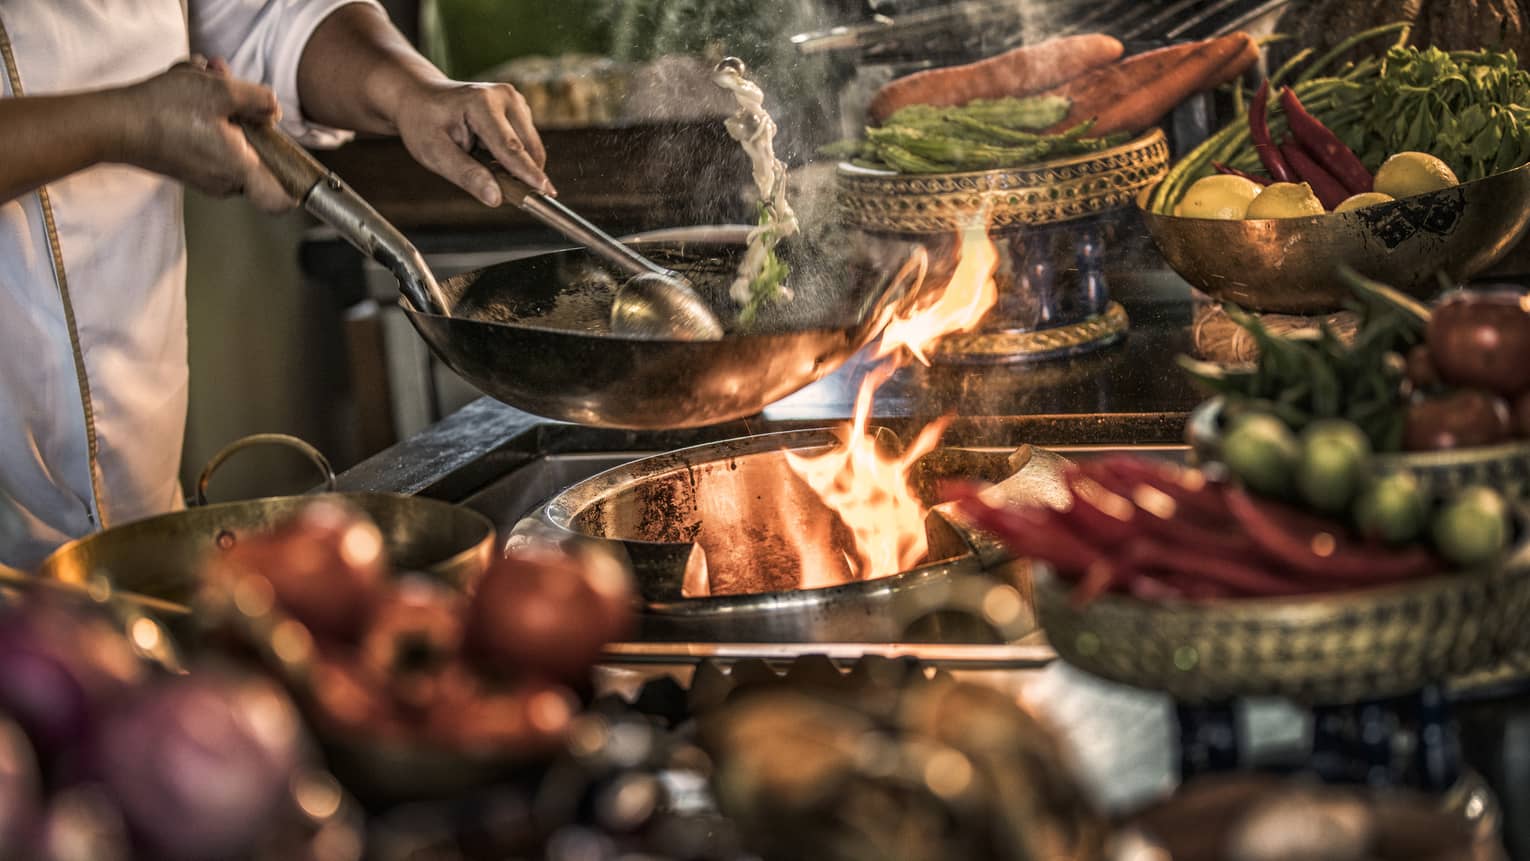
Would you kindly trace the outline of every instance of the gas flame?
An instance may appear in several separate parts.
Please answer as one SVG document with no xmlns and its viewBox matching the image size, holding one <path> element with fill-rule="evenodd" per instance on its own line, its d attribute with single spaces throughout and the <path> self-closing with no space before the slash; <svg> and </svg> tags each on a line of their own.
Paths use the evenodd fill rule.
<svg viewBox="0 0 1530 861">
<path fill-rule="evenodd" d="M 943 336 L 973 331 L 997 301 L 997 286 L 993 276 L 998 264 L 997 248 L 981 227 L 970 227 L 962 232 L 959 262 L 948 285 L 928 304 L 908 310 L 893 319 L 884 330 L 875 353 L 875 359 L 895 354 L 900 347 L 905 348 L 922 364 L 929 365 L 927 353 Z"/>
<path fill-rule="evenodd" d="M 789 467 L 843 520 L 853 536 L 854 556 L 847 555 L 853 579 L 868 580 L 889 576 L 916 567 L 929 551 L 924 526 L 927 511 L 908 481 L 914 464 L 937 446 L 950 420 L 946 417 L 926 425 L 899 456 L 879 451 L 874 437 L 866 433 L 876 392 L 910 356 L 928 365 L 927 352 L 945 335 L 973 330 L 997 301 L 997 287 L 993 278 L 998 262 L 998 251 L 984 229 L 976 228 L 963 231 L 959 262 L 949 283 L 933 300 L 899 314 L 888 324 L 874 353 L 875 358 L 895 357 L 875 368 L 863 379 L 857 396 L 853 420 L 842 444 L 815 457 L 786 452 Z M 827 585 L 809 573 L 809 559 L 804 552 L 802 588 Z"/>
</svg>

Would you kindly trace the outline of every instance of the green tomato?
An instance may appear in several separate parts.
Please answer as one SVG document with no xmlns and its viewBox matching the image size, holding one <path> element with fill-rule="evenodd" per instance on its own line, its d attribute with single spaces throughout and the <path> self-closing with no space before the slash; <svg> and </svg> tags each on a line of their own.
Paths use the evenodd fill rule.
<svg viewBox="0 0 1530 861">
<path fill-rule="evenodd" d="M 1340 419 L 1328 419 L 1311 423 L 1301 435 L 1301 455 L 1297 467 L 1296 484 L 1302 498 L 1310 505 L 1320 511 L 1331 514 L 1343 514 L 1363 485 L 1370 468 L 1371 445 L 1367 436 L 1353 423 Z"/>
<path fill-rule="evenodd" d="M 1379 538 L 1389 543 L 1400 544 L 1412 540 L 1422 533 L 1428 519 L 1428 498 L 1411 473 L 1400 472 L 1385 476 L 1372 483 L 1359 497 L 1355 506 L 1355 522 L 1361 533 L 1367 537 Z"/>
<path fill-rule="evenodd" d="M 1272 415 L 1261 413 L 1250 413 L 1238 416 L 1227 432 L 1222 443 L 1222 456 L 1230 471 L 1249 488 L 1262 495 L 1282 497 L 1290 494 L 1296 465 L 1300 461 L 1301 450 L 1295 435 L 1285 423 Z"/>
<path fill-rule="evenodd" d="M 1474 486 L 1464 490 L 1441 509 L 1435 518 L 1432 527 L 1432 537 L 1436 547 L 1447 560 L 1463 568 L 1473 568 L 1486 565 L 1496 560 L 1507 546 L 1511 528 L 1508 505 L 1500 494 L 1490 487 Z"/>
</svg>

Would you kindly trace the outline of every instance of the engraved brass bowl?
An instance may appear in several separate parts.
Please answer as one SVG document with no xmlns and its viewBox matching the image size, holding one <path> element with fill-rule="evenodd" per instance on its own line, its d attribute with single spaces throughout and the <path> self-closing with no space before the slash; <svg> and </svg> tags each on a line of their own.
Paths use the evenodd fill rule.
<svg viewBox="0 0 1530 861">
<path fill-rule="evenodd" d="M 986 210 L 989 228 L 1062 223 L 1131 205 L 1139 192 L 1157 183 L 1167 173 L 1169 153 L 1164 133 L 1156 128 L 1122 145 L 1093 153 L 1012 168 L 943 174 L 905 174 L 840 163 L 837 173 L 839 211 L 846 224 L 870 231 L 915 234 L 944 234 L 974 225 L 980 226 Z"/>
<path fill-rule="evenodd" d="M 1189 284 L 1217 299 L 1260 311 L 1308 314 L 1340 310 L 1351 293 L 1333 274 L 1341 263 L 1422 299 L 1438 291 L 1440 271 L 1453 283 L 1460 283 L 1488 269 L 1516 245 L 1530 226 L 1530 168 L 1530 164 L 1447 189 L 1348 212 L 1298 218 L 1227 221 L 1178 217 L 1149 210 L 1152 188 L 1142 190 L 1137 205 L 1163 257 Z"/>
<path fill-rule="evenodd" d="M 1082 608 L 1071 605 L 1066 584 L 1038 565 L 1034 589 L 1039 617 L 1051 645 L 1065 661 L 1103 679 L 1169 694 L 1182 703 L 1215 703 L 1245 697 L 1278 696 L 1309 705 L 1333 705 L 1402 695 L 1431 684 L 1489 669 L 1514 647 L 1520 620 L 1530 607 L 1530 545 L 1527 541 L 1500 568 L 1437 576 L 1395 585 L 1308 597 L 1153 603 L 1122 595 L 1104 595 Z"/>
</svg>

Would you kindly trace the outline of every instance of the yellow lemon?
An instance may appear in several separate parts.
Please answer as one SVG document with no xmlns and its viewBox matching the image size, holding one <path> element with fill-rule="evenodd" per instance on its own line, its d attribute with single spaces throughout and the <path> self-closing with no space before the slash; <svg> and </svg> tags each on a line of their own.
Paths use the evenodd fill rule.
<svg viewBox="0 0 1530 861">
<path fill-rule="evenodd" d="M 1272 219 L 1301 217 L 1324 214 L 1325 210 L 1307 183 L 1273 183 L 1264 189 L 1249 205 L 1245 217 L 1249 219 Z"/>
<path fill-rule="evenodd" d="M 1192 184 L 1175 210 L 1175 214 L 1180 217 L 1232 220 L 1242 219 L 1250 203 L 1260 193 L 1260 185 L 1241 176 L 1218 174 L 1203 178 Z"/>
<path fill-rule="evenodd" d="M 1396 199 L 1388 194 L 1373 191 L 1352 195 L 1335 207 L 1334 212 L 1345 212 L 1392 201 Z"/>
<path fill-rule="evenodd" d="M 1397 198 L 1402 198 L 1440 190 L 1458 185 L 1459 181 L 1449 166 L 1441 160 L 1429 154 L 1418 152 L 1402 152 L 1389 157 L 1375 174 L 1374 190 Z"/>
</svg>

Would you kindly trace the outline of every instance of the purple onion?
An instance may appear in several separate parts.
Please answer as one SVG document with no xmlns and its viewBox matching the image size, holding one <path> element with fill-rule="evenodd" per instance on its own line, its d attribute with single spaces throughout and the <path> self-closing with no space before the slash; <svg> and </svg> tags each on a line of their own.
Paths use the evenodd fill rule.
<svg viewBox="0 0 1530 861">
<path fill-rule="evenodd" d="M 26 857 L 44 861 L 129 861 L 132 856 L 132 848 L 121 814 L 102 788 L 96 785 L 87 784 L 68 787 L 53 798 L 38 830 L 32 852 Z"/>
<path fill-rule="evenodd" d="M 87 735 L 103 706 L 120 698 L 144 676 L 144 668 L 113 623 L 83 607 L 58 599 L 34 599 L 7 609 L 0 616 L 0 710 L 10 716 L 25 730 L 40 755 L 47 759 L 75 745 Z"/>
<path fill-rule="evenodd" d="M 153 857 L 170 861 L 198 861 L 231 857 L 249 849 L 271 826 L 286 798 L 299 762 L 302 743 L 298 713 L 280 689 L 264 679 L 235 679 L 213 671 L 159 682 L 99 725 L 90 765 L 116 801 L 138 843 Z"/>
<path fill-rule="evenodd" d="M 40 800 L 40 780 L 33 752 L 22 730 L 10 721 L 0 721 L 0 858 L 21 857 L 14 850 L 28 838 L 39 812 Z"/>
</svg>

